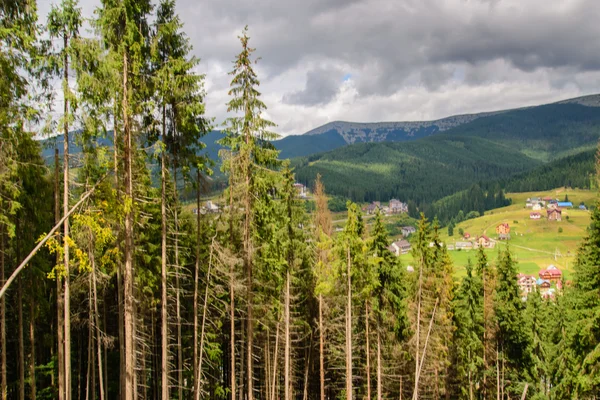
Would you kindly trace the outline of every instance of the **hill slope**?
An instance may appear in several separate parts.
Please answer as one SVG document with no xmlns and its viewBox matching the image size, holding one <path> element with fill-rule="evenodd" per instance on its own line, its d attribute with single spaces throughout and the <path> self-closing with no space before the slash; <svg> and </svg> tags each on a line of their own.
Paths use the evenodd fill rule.
<svg viewBox="0 0 600 400">
<path fill-rule="evenodd" d="M 545 161 L 549 161 L 596 147 L 600 132 L 600 107 L 594 107 L 573 103 L 546 105 L 519 110 L 509 111 L 501 114 L 488 116 L 449 130 L 445 133 L 451 135 L 472 136 L 485 138 L 491 141 L 509 146 L 530 157 Z"/>
<path fill-rule="evenodd" d="M 356 201 L 388 200 L 393 197 L 418 202 L 430 202 L 469 187 L 473 182 L 510 176 L 533 168 L 541 163 L 507 147 L 482 138 L 445 135 L 437 135 L 416 141 L 400 143 L 365 143 L 348 146 L 326 153 L 295 160 L 297 180 L 306 183 L 312 183 L 317 173 L 321 173 L 326 188 L 329 193 L 348 197 Z"/>
</svg>

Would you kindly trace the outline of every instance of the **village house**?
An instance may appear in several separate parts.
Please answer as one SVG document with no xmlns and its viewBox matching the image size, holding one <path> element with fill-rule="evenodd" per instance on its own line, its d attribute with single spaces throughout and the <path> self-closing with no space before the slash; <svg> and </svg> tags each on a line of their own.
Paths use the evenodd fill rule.
<svg viewBox="0 0 600 400">
<path fill-rule="evenodd" d="M 545 206 L 545 201 L 538 197 L 532 197 L 530 200 L 531 203 L 535 205 L 535 204 L 539 203 L 543 206 Z"/>
<path fill-rule="evenodd" d="M 210 201 L 206 201 L 205 206 L 201 207 L 200 212 L 201 214 L 212 213 L 217 213 L 221 212 L 221 211 L 220 207 L 216 204 L 209 200 Z M 197 215 L 198 214 L 198 210 L 199 209 L 195 208 L 192 210 L 193 214 Z"/>
<path fill-rule="evenodd" d="M 506 240 L 510 239 L 510 227 L 508 223 L 502 223 L 496 227 L 496 233 L 497 233 L 500 240 Z"/>
<path fill-rule="evenodd" d="M 526 296 L 530 293 L 533 292 L 536 288 L 536 278 L 532 275 L 528 275 L 519 273 L 517 276 L 518 281 L 518 285 L 522 293 Z"/>
<path fill-rule="evenodd" d="M 456 242 L 455 245 L 456 250 L 468 250 L 473 249 L 473 243 L 469 241 L 459 241 L 461 242 Z"/>
<path fill-rule="evenodd" d="M 389 250 L 397 256 L 401 255 L 402 254 L 406 254 L 411 250 L 411 246 L 409 242 L 404 239 L 393 242 L 388 248 Z"/>
<path fill-rule="evenodd" d="M 583 210 L 583 211 L 587 210 L 587 208 L 584 204 L 580 204 L 578 208 L 580 209 L 578 210 Z"/>
<path fill-rule="evenodd" d="M 543 295 L 548 292 L 551 288 L 551 284 L 550 281 L 539 278 L 536 282 L 537 287 L 540 293 Z"/>
<path fill-rule="evenodd" d="M 562 210 L 558 208 L 555 209 L 547 210 L 547 219 L 550 221 L 561 221 L 562 219 Z"/>
<path fill-rule="evenodd" d="M 380 203 L 381 202 L 373 202 L 367 206 L 366 210 L 365 210 L 367 214 L 373 214 L 377 211 L 376 210 L 381 208 Z"/>
<path fill-rule="evenodd" d="M 531 213 L 530 214 L 530 219 L 538 220 L 541 219 L 541 214 L 538 212 L 533 212 Z"/>
<path fill-rule="evenodd" d="M 470 233 L 466 232 L 465 232 L 463 236 L 464 239 L 470 239 L 471 237 Z"/>
<path fill-rule="evenodd" d="M 404 213 L 408 211 L 408 207 L 407 204 L 400 201 L 396 199 L 391 199 L 389 202 L 389 212 L 393 214 Z"/>
<path fill-rule="evenodd" d="M 307 197 L 308 191 L 305 185 L 304 185 L 300 183 L 294 183 L 294 187 L 297 191 L 299 196 L 303 198 Z"/>
<path fill-rule="evenodd" d="M 539 272 L 539 277 L 542 279 L 547 280 L 551 282 L 558 282 L 560 281 L 562 277 L 562 273 L 556 266 L 552 265 L 549 266 L 549 267 Z"/>
<path fill-rule="evenodd" d="M 405 237 L 407 237 L 416 232 L 416 228 L 411 226 L 405 226 L 401 228 L 402 235 Z"/>
<path fill-rule="evenodd" d="M 532 209 L 532 210 L 537 211 L 543 210 L 542 209 L 543 206 L 542 203 L 537 202 L 533 204 Z"/>
<path fill-rule="evenodd" d="M 549 210 L 551 210 L 559 208 L 558 205 L 558 203 L 548 203 L 547 208 Z"/>
<path fill-rule="evenodd" d="M 541 200 L 547 203 L 550 202 L 554 202 L 557 200 L 550 198 L 552 197 L 545 197 Z"/>
<path fill-rule="evenodd" d="M 485 235 L 481 235 L 483 236 L 478 237 L 477 242 L 478 247 L 489 248 L 494 248 L 495 244 L 490 238 Z"/>
</svg>

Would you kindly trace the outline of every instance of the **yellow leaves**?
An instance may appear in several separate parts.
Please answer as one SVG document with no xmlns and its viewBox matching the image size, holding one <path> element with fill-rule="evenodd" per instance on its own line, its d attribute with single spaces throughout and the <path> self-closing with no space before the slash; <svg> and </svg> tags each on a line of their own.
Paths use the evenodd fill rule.
<svg viewBox="0 0 600 400">
<path fill-rule="evenodd" d="M 125 195 L 123 201 L 124 201 L 123 205 L 124 213 L 127 214 L 133 210 L 133 201 L 132 197 Z"/>
</svg>

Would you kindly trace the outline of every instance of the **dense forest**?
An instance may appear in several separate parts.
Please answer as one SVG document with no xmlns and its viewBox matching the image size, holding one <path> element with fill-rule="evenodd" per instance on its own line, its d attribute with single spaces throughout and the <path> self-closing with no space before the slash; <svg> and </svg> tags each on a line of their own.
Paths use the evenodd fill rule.
<svg viewBox="0 0 600 400">
<path fill-rule="evenodd" d="M 590 230 L 577 255 L 574 279 L 554 301 L 543 300 L 536 292 L 523 303 L 517 284 L 517 265 L 509 249 L 501 250 L 497 262 L 491 263 L 480 249 L 460 283 L 454 279 L 452 262 L 439 237 L 439 224 L 421 216 L 412 251 L 416 263 L 409 271 L 388 249 L 388 232 L 380 214 L 368 230 L 358 206 L 350 201 L 344 230 L 334 235 L 323 176 L 314 182 L 315 207 L 310 214 L 293 185 L 297 181 L 289 162 L 281 160 L 271 141 L 276 138 L 274 123 L 264 119 L 266 104 L 262 101 L 248 29 L 241 29 L 239 54 L 233 56 L 228 107 L 230 117 L 224 122 L 219 165 L 228 182 L 220 213 L 191 213 L 179 199 L 184 190 L 195 194 L 195 208 L 199 211 L 215 161 L 199 155 L 212 120 L 205 114 L 203 80 L 172 0 L 162 0 L 156 7 L 148 0 L 102 0 L 90 23 L 96 34 L 92 39 L 79 35 L 84 18 L 75 0 L 64 0 L 52 8 L 46 24 L 39 25 L 35 4 L 29 0 L 1 1 L 0 207 L 0 399 L 259 399 L 484 398 L 590 399 L 599 397 L 600 311 L 600 208 L 594 208 Z M 51 168 L 44 161 L 36 135 L 62 132 L 62 153 L 56 149 Z M 480 190 L 482 201 L 502 201 L 501 192 Z M 76 163 L 69 158 L 72 140 L 82 149 Z M 62 96 L 52 91 L 52 80 L 62 80 Z M 58 105 L 62 116 L 54 121 L 49 110 Z M 481 159 L 497 160 L 491 151 Z M 442 181 L 422 182 L 434 188 Z M 498 160 L 489 168 L 505 168 Z"/>
<path fill-rule="evenodd" d="M 485 139 L 444 135 L 439 134 L 411 142 L 396 143 L 392 142 L 358 144 L 337 149 L 331 152 L 294 160 L 298 181 L 309 184 L 319 172 L 323 177 L 323 181 L 331 194 L 344 196 L 356 202 L 385 201 L 394 198 L 404 201 L 411 200 L 418 204 L 431 203 L 444 197 L 468 188 L 475 182 L 498 179 L 526 171 L 537 166 L 541 163 L 503 145 L 497 144 Z"/>
</svg>

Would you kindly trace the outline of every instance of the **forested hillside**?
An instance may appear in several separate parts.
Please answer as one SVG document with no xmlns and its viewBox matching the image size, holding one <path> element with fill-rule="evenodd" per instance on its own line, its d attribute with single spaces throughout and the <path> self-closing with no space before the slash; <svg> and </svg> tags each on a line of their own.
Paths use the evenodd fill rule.
<svg viewBox="0 0 600 400">
<path fill-rule="evenodd" d="M 518 265 L 508 247 L 501 249 L 497 261 L 489 262 L 483 249 L 473 254 L 464 279 L 455 281 L 453 262 L 440 238 L 439 224 L 422 217 L 411 241 L 415 263 L 408 269 L 392 251 L 383 216 L 376 212 L 368 229 L 358 204 L 348 202 L 344 229 L 334 231 L 326 190 L 340 193 L 344 184 L 357 189 L 350 196 L 398 196 L 412 189 L 423 202 L 439 198 L 459 187 L 468 188 L 473 207 L 504 201 L 501 190 L 474 187 L 473 181 L 518 173 L 537 166 L 540 162 L 485 138 L 440 135 L 409 143 L 363 144 L 301 161 L 297 176 L 273 145 L 275 124 L 267 119 L 248 27 L 241 30 L 238 55 L 232 54 L 228 108 L 218 156 L 206 149 L 205 141 L 216 140 L 205 107 L 204 76 L 197 73 L 199 65 L 172 0 L 100 0 L 93 15 L 82 15 L 76 0 L 64 0 L 52 8 L 45 24 L 39 24 L 34 2 L 20 0 L 0 2 L 0 89 L 0 399 L 152 399 L 301 400 L 318 399 L 496 399 L 500 398 L 593 399 L 600 395 L 598 372 L 600 289 L 597 267 L 600 262 L 600 207 L 594 208 L 590 230 L 578 253 L 573 281 L 553 299 L 543 300 L 536 291 L 524 302 L 517 283 Z M 220 166 L 228 188 L 209 204 L 200 201 L 206 192 L 213 162 Z M 48 132 L 65 135 L 55 145 L 51 166 L 43 161 L 40 143 L 32 138 Z M 314 187 L 313 213 L 294 186 L 299 178 Z M 182 192 L 195 194 L 194 213 L 181 203 Z M 300 175 L 321 164 L 323 176 Z M 89 19 L 91 35 L 83 35 L 84 19 Z M 390 191 L 377 191 L 378 183 L 389 185 Z M 339 172 L 349 167 L 354 180 Z M 79 150 L 75 164 L 71 150 Z"/>
<path fill-rule="evenodd" d="M 568 103 L 566 104 L 552 104 L 512 111 L 479 119 L 453 129 L 448 130 L 445 134 L 485 138 L 496 143 L 504 144 L 530 157 L 544 162 L 595 148 L 600 134 L 600 108 Z"/>
<path fill-rule="evenodd" d="M 397 198 L 404 201 L 412 200 L 418 204 L 431 202 L 469 187 L 475 182 L 509 176 L 532 168 L 541 164 L 506 146 L 494 143 L 485 139 L 444 135 L 438 135 L 417 141 L 402 143 L 370 143 L 348 146 L 331 152 L 300 159 L 294 161 L 297 178 L 302 182 L 309 183 L 313 181 L 316 174 L 320 173 L 327 188 L 333 194 L 345 196 L 357 202 L 386 200 Z"/>
</svg>

